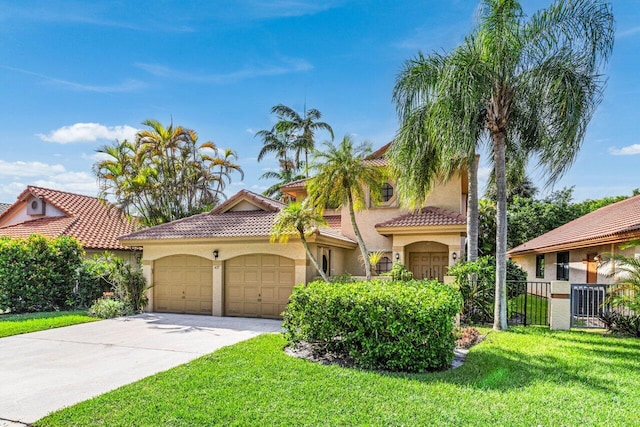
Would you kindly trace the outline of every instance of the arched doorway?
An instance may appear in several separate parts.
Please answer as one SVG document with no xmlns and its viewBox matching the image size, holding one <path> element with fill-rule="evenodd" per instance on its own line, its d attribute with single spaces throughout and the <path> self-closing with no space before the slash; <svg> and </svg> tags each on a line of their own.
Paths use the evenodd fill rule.
<svg viewBox="0 0 640 427">
<path fill-rule="evenodd" d="M 435 242 L 417 242 L 405 247 L 405 251 L 408 261 L 408 269 L 412 271 L 415 279 L 435 279 L 442 282 L 447 273 L 449 254 L 449 247 L 443 244 Z"/>
</svg>

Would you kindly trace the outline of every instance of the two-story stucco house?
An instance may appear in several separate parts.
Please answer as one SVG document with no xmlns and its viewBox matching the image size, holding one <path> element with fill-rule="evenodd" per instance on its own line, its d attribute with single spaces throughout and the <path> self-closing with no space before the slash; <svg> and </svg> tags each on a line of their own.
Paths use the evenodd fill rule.
<svg viewBox="0 0 640 427">
<path fill-rule="evenodd" d="M 121 244 L 143 248 L 143 270 L 151 288 L 149 310 L 154 311 L 209 314 L 221 316 L 278 317 L 285 308 L 294 285 L 312 280 L 317 274 L 310 262 L 300 241 L 294 238 L 287 243 L 269 243 L 269 234 L 275 217 L 285 204 L 248 191 L 242 190 L 212 211 L 129 234 L 121 237 Z M 389 271 L 395 262 L 402 262 L 419 278 L 443 278 L 449 265 L 462 257 L 466 230 L 466 173 L 462 172 L 434 189 L 423 208 L 414 213 L 398 206 L 395 184 L 389 181 L 383 188 L 382 203 L 356 213 L 358 225 L 369 251 L 381 251 L 385 255 L 375 268 L 378 273 Z M 360 277 L 364 272 L 347 208 L 340 210 L 328 210 L 324 213 L 329 226 L 318 230 L 308 239 L 311 249 L 328 275 L 350 274 Z M 306 197 L 306 185 L 303 179 L 284 186 L 282 191 L 299 201 Z M 388 145 L 373 153 L 366 161 L 386 168 L 384 154 Z"/>
</svg>

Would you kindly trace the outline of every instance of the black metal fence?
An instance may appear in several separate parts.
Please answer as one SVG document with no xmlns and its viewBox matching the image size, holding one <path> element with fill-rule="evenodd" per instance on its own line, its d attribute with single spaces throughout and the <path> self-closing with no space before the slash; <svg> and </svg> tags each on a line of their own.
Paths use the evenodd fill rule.
<svg viewBox="0 0 640 427">
<path fill-rule="evenodd" d="M 539 282 L 507 281 L 507 316 L 509 325 L 538 325 L 549 326 L 549 321 L 548 311 L 550 292 L 550 282 Z M 493 322 L 493 314 L 495 298 L 495 283 L 473 282 L 466 282 L 461 287 L 465 305 L 464 306 L 461 319 L 463 323 L 474 324 L 489 324 Z"/>
</svg>

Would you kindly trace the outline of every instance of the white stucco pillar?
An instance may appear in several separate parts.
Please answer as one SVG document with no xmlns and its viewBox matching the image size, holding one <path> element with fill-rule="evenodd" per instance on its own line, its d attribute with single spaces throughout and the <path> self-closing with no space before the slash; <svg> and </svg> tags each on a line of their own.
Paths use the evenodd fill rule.
<svg viewBox="0 0 640 427">
<path fill-rule="evenodd" d="M 549 301 L 549 321 L 551 330 L 569 330 L 571 326 L 571 286 L 570 282 L 564 281 L 551 281 L 551 297 Z"/>
<path fill-rule="evenodd" d="M 145 312 L 152 312 L 153 310 L 153 261 L 146 260 L 142 260 L 142 269 L 143 277 L 145 278 L 147 286 L 150 287 L 146 292 L 147 298 L 148 298 L 148 302 L 144 309 Z"/>
<path fill-rule="evenodd" d="M 212 265 L 212 316 L 223 316 L 224 312 L 224 265 L 223 261 L 213 260 Z"/>
<path fill-rule="evenodd" d="M 406 266 L 404 250 L 404 246 L 393 246 L 392 249 L 392 257 L 393 257 L 392 261 L 394 264 L 398 262 Z M 396 258 L 396 254 L 398 254 L 400 258 L 396 259 Z"/>
</svg>

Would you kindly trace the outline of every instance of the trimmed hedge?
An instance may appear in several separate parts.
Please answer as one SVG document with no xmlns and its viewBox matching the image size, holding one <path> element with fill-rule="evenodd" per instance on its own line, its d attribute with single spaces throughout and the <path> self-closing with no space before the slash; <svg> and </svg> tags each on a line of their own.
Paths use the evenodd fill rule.
<svg viewBox="0 0 640 427">
<path fill-rule="evenodd" d="M 315 349 L 350 357 L 359 368 L 417 372 L 442 369 L 451 365 L 455 346 L 453 321 L 461 306 L 462 300 L 459 292 L 449 286 L 436 282 L 415 281 L 403 282 L 373 281 L 371 282 L 340 283 L 312 282 L 305 286 L 299 285 L 294 288 L 284 319 L 285 337 L 292 346 L 305 342 L 312 344 Z"/>
<path fill-rule="evenodd" d="M 65 236 L 51 239 L 38 235 L 33 235 L 27 238 L 19 239 L 0 238 L 0 311 L 9 310 L 14 313 L 35 312 L 65 310 L 74 306 L 75 300 L 74 292 L 83 260 L 84 250 L 77 240 Z"/>
</svg>

